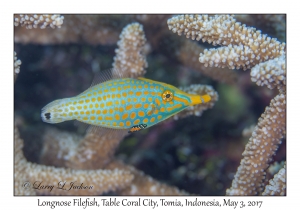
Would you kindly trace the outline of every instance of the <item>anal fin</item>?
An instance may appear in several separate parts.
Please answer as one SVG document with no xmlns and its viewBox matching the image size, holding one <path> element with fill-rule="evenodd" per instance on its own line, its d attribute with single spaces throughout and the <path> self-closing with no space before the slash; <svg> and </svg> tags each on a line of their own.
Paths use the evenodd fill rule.
<svg viewBox="0 0 300 210">
<path fill-rule="evenodd" d="M 99 135 L 103 138 L 108 139 L 121 139 L 125 137 L 128 133 L 128 129 L 117 129 L 109 128 L 98 126 L 90 125 L 87 130 L 86 135 L 93 134 L 95 135 Z"/>
<path fill-rule="evenodd" d="M 76 120 L 75 119 L 74 124 L 78 129 L 78 130 L 86 132 L 90 125 L 91 124 L 88 124 L 84 122 Z"/>
</svg>

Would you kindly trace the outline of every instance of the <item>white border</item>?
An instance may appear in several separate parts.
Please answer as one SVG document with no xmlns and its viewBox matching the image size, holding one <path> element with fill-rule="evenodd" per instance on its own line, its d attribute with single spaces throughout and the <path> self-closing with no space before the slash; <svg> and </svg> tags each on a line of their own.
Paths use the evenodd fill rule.
<svg viewBox="0 0 300 210">
<path fill-rule="evenodd" d="M 192 13 L 287 13 L 287 42 L 290 44 L 287 46 L 288 88 L 287 102 L 288 106 L 287 111 L 287 151 L 287 170 L 288 178 L 287 197 L 230 197 L 231 199 L 240 201 L 255 200 L 263 200 L 265 205 L 260 209 L 275 209 L 285 207 L 298 207 L 297 199 L 299 183 L 295 177 L 300 173 L 297 160 L 299 159 L 299 137 L 295 135 L 298 128 L 297 118 L 299 113 L 299 94 L 297 94 L 299 88 L 295 84 L 299 84 L 299 66 L 296 62 L 299 58 L 298 45 L 299 47 L 299 18 L 296 4 L 286 1 L 265 1 L 259 0 L 245 1 L 241 0 L 229 1 L 220 0 L 208 1 L 195 0 L 193 1 L 163 1 L 159 0 L 145 1 L 86 1 L 62 1 L 53 0 L 49 1 L 15 0 L 14 1 L 2 3 L 1 10 L 1 71 L 1 110 L 0 115 L 3 126 L 1 130 L 4 134 L 1 139 L 1 164 L 2 168 L 1 173 L 1 208 L 9 207 L 24 208 L 27 206 L 33 209 L 38 209 L 37 203 L 37 199 L 42 197 L 13 197 L 13 128 L 13 75 L 12 71 L 13 65 L 13 13 L 118 13 L 173 13 L 177 14 Z M 43 197 L 41 199 L 53 200 L 69 200 L 76 197 Z M 201 199 L 209 200 L 214 199 L 214 197 L 200 197 Z M 229 197 L 216 197 L 215 199 L 221 200 Z M 159 199 L 162 197 L 151 197 L 149 199 Z M 185 197 L 174 197 L 176 199 L 185 199 Z M 136 199 L 139 197 L 128 197 L 129 199 Z M 166 207 L 154 208 L 157 209 L 166 209 Z M 119 199 L 128 198 L 126 197 L 119 197 Z M 173 197 L 167 197 L 170 201 Z M 128 209 L 133 207 L 123 207 Z M 217 208 L 210 207 L 209 209 L 213 209 Z M 145 199 L 149 197 L 142 197 Z"/>
</svg>

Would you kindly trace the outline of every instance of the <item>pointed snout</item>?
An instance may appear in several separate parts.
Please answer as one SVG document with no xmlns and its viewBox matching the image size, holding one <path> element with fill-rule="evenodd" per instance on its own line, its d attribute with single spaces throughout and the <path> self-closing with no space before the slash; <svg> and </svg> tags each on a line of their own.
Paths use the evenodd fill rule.
<svg viewBox="0 0 300 210">
<path fill-rule="evenodd" d="M 191 96 L 190 97 L 191 101 L 191 105 L 201 104 L 202 103 L 206 103 L 210 101 L 211 99 L 212 98 L 208 95 L 193 95 Z"/>
</svg>

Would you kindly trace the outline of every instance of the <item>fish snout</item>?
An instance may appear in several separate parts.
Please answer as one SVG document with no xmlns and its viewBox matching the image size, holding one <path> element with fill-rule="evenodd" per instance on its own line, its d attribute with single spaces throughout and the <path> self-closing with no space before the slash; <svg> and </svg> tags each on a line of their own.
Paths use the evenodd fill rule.
<svg viewBox="0 0 300 210">
<path fill-rule="evenodd" d="M 209 102 L 211 99 L 212 98 L 208 95 L 194 95 L 190 97 L 191 101 L 191 105 L 193 105 L 205 103 Z"/>
</svg>

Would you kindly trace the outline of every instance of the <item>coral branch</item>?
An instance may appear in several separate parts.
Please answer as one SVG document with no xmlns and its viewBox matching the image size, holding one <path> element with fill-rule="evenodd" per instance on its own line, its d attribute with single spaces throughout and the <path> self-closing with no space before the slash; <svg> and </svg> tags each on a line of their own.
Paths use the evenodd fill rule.
<svg viewBox="0 0 300 210">
<path fill-rule="evenodd" d="M 29 164 L 25 158 L 22 151 L 23 147 L 23 140 L 21 139 L 20 138 L 18 129 L 15 126 L 14 133 L 14 194 L 17 195 L 36 195 L 36 193 L 33 188 L 29 187 L 30 188 L 27 188 L 26 183 L 28 181 L 26 176 L 25 175 L 28 165 Z"/>
<path fill-rule="evenodd" d="M 113 133 L 106 131 L 99 133 L 95 133 L 91 132 L 86 135 L 79 143 L 75 153 L 70 159 L 66 165 L 71 168 L 80 169 L 95 169 L 102 168 L 108 163 L 109 163 L 114 155 L 115 151 L 119 144 L 124 138 L 127 133 L 121 132 Z"/>
<path fill-rule="evenodd" d="M 176 31 L 180 36 L 183 32 L 187 38 L 205 41 L 214 45 L 225 45 L 228 47 L 222 47 L 215 49 L 204 50 L 204 52 L 200 54 L 199 61 L 207 66 L 213 67 L 227 67 L 231 69 L 242 68 L 245 70 L 252 67 L 261 62 L 278 57 L 284 54 L 285 50 L 285 43 L 281 43 L 276 40 L 277 39 L 271 38 L 252 27 L 247 27 L 238 22 L 230 15 L 217 15 L 213 16 L 201 15 L 179 15 L 168 20 L 169 29 L 175 33 Z"/>
<path fill-rule="evenodd" d="M 64 23 L 59 30 L 53 30 L 48 27 L 42 30 L 34 25 L 30 26 L 31 30 L 28 30 L 24 27 L 15 27 L 15 42 L 24 44 L 28 43 L 47 44 L 69 43 L 73 43 L 84 42 L 92 44 L 114 44 L 118 40 L 118 36 L 122 27 L 127 23 L 123 22 L 128 18 L 121 19 L 121 16 L 117 15 L 112 15 L 108 20 L 105 15 L 64 15 L 63 18 Z M 17 23 L 20 22 L 20 18 L 18 17 Z M 29 17 L 31 15 L 25 15 Z M 61 22 L 62 24 L 62 17 Z"/>
<path fill-rule="evenodd" d="M 14 176 L 15 180 L 15 195 L 32 195 L 36 194 L 45 195 L 99 195 L 105 192 L 117 190 L 126 186 L 133 180 L 133 175 L 128 172 L 116 169 L 114 170 L 78 170 L 62 168 L 58 168 L 27 162 L 22 152 L 23 144 L 23 140 L 21 139 L 17 128 L 15 128 L 15 172 Z M 71 182 L 75 182 L 75 185 L 91 186 L 93 188 L 83 189 L 76 189 L 66 190 L 58 189 L 61 187 L 60 183 L 64 183 L 65 181 L 70 188 Z M 48 188 L 39 188 L 37 187 L 41 181 L 43 186 L 54 186 L 52 190 Z M 67 186 L 64 187 L 69 189 Z"/>
<path fill-rule="evenodd" d="M 277 58 L 261 63 L 257 65 L 251 69 L 251 80 L 257 84 L 258 86 L 262 86 L 266 85 L 268 88 L 272 89 L 275 87 L 277 87 L 281 93 L 286 91 L 286 63 L 285 54 L 283 54 L 283 55 Z"/>
<path fill-rule="evenodd" d="M 132 23 L 125 27 L 120 35 L 120 39 L 117 44 L 119 48 L 115 50 L 116 54 L 114 58 L 113 68 L 121 70 L 125 76 L 130 77 L 137 77 L 145 75 L 145 70 L 148 66 L 145 56 L 143 54 L 143 48 L 146 42 L 146 39 L 144 34 L 142 25 L 138 23 Z"/>
<path fill-rule="evenodd" d="M 37 182 L 43 182 L 43 185 L 54 186 L 53 190 L 45 189 L 40 189 L 36 191 L 37 194 L 44 195 L 100 195 L 106 192 L 115 191 L 129 185 L 133 179 L 133 175 L 125 171 L 119 170 L 118 169 L 112 170 L 78 170 L 61 168 L 57 168 L 48 166 L 44 166 L 35 164 L 30 164 L 27 170 L 31 172 L 28 176 L 28 180 L 32 183 Z M 80 186 L 84 187 L 88 187 L 85 189 L 81 189 L 75 186 Z M 71 189 L 72 183 L 74 183 L 73 187 Z"/>
<path fill-rule="evenodd" d="M 14 52 L 14 82 L 16 81 L 17 77 L 17 76 L 20 72 L 20 67 L 22 63 L 20 59 L 17 58 L 17 54 L 18 53 Z"/>
<path fill-rule="evenodd" d="M 56 28 L 61 28 L 62 24 L 63 24 L 64 16 L 56 15 L 39 15 L 35 14 L 31 15 L 28 14 L 24 15 L 15 15 L 14 18 L 14 25 L 17 26 L 21 25 L 22 27 L 25 26 L 26 26 L 27 29 L 37 28 L 44 29 L 47 27 Z"/>
<path fill-rule="evenodd" d="M 75 134 L 68 132 L 63 132 L 56 129 L 48 129 L 44 135 L 44 145 L 43 150 L 41 156 L 41 162 L 44 164 L 70 168 L 75 169 L 97 169 L 102 168 L 111 161 L 115 151 L 118 146 L 120 142 L 124 137 L 124 132 L 114 133 L 108 132 L 107 130 L 103 129 L 101 134 L 93 132 L 88 132 L 83 138 Z"/>
<path fill-rule="evenodd" d="M 285 135 L 286 127 L 286 96 L 283 94 L 279 94 L 271 101 L 270 106 L 266 108 L 252 134 L 252 136 L 246 146 L 245 150 L 243 154 L 244 158 L 242 159 L 239 167 L 233 181 L 230 189 L 227 189 L 226 194 L 229 195 L 255 195 L 262 192 L 263 186 L 262 182 L 266 172 L 265 172 L 272 158 L 276 151 L 278 146 L 281 142 L 281 140 Z"/>
<path fill-rule="evenodd" d="M 124 164 L 116 160 L 112 160 L 111 155 L 113 155 L 115 148 L 111 148 L 110 145 L 113 144 L 109 139 L 103 138 L 103 136 L 88 134 L 79 144 L 76 148 L 79 136 L 67 132 L 63 132 L 53 129 L 46 132 L 44 138 L 45 138 L 44 147 L 41 159 L 43 164 L 53 165 L 58 164 L 62 167 L 67 166 L 68 168 L 87 169 L 99 167 L 100 168 L 105 168 L 103 172 L 119 171 L 134 175 L 134 179 L 130 185 L 125 189 L 118 192 L 122 195 L 185 195 L 186 193 L 178 189 L 159 182 L 141 172 L 133 167 Z M 99 153 L 111 154 L 108 157 Z M 85 154 L 90 154 L 90 158 L 86 158 Z M 95 162 L 99 160 L 100 163 Z M 120 140 L 123 140 L 121 136 Z"/>
<path fill-rule="evenodd" d="M 263 32 L 268 34 L 269 36 L 278 38 L 281 42 L 286 40 L 286 14 L 237 14 L 239 15 L 235 15 L 235 17 L 238 21 L 243 23 L 249 25 L 253 26 L 257 28 L 263 28 Z"/>
<path fill-rule="evenodd" d="M 284 167 L 276 174 L 275 174 L 274 178 L 269 181 L 269 186 L 268 184 L 265 188 L 265 191 L 261 194 L 264 195 L 286 195 L 286 165 L 284 165 Z"/>
</svg>

